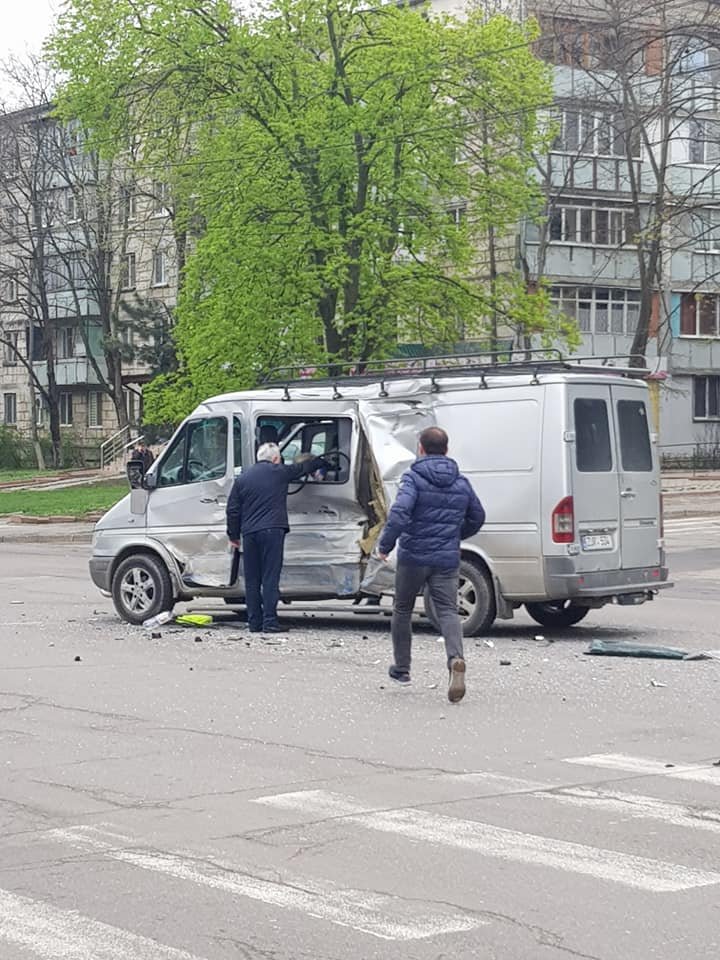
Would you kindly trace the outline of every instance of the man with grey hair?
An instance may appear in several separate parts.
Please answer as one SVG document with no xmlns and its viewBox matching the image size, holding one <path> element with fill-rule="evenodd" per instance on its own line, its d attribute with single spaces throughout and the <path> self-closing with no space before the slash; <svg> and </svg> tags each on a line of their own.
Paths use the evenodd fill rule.
<svg viewBox="0 0 720 960">
<path fill-rule="evenodd" d="M 231 544 L 238 550 L 242 534 L 243 563 L 248 623 L 251 632 L 277 633 L 282 632 L 277 616 L 277 606 L 279 599 L 279 584 L 283 561 L 284 539 L 289 530 L 287 506 L 288 485 L 306 475 L 330 467 L 323 458 L 310 457 L 299 463 L 283 465 L 279 445 L 272 443 L 263 443 L 257 451 L 256 462 L 235 480 L 227 505 L 227 532 Z"/>
</svg>

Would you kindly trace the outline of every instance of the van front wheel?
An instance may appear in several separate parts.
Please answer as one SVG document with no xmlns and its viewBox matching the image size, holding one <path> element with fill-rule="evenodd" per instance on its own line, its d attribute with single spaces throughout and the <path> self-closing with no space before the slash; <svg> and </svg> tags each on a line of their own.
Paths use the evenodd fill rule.
<svg viewBox="0 0 720 960">
<path fill-rule="evenodd" d="M 476 564 L 462 559 L 459 570 L 458 609 L 461 618 L 463 633 L 466 637 L 475 636 L 487 632 L 496 618 L 496 606 L 494 592 L 489 575 Z M 432 601 L 427 586 L 424 592 L 424 602 L 425 612 L 435 628 L 440 630 Z"/>
<path fill-rule="evenodd" d="M 583 619 L 589 613 L 589 607 L 576 604 L 569 600 L 559 600 L 537 603 L 529 603 L 525 605 L 527 611 L 536 622 L 544 626 L 552 628 L 566 628 L 574 625 Z"/>
<path fill-rule="evenodd" d="M 168 572 L 161 560 L 149 554 L 136 554 L 126 558 L 117 566 L 112 579 L 112 594 L 115 608 L 120 617 L 130 624 L 138 625 L 164 611 L 171 610 L 174 605 L 172 586 Z"/>
</svg>

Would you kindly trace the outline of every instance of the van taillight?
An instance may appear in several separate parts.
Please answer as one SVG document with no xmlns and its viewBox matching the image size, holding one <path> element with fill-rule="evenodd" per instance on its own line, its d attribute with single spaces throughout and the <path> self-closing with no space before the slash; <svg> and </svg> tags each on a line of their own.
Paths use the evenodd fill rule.
<svg viewBox="0 0 720 960">
<path fill-rule="evenodd" d="M 555 543 L 572 543 L 574 539 L 574 509 L 572 495 L 562 499 L 553 510 L 552 515 L 552 538 Z"/>
</svg>

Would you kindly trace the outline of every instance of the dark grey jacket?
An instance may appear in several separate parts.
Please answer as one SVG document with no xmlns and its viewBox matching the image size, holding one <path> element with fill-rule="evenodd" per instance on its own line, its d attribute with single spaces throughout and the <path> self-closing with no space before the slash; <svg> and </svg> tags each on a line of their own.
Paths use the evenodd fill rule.
<svg viewBox="0 0 720 960">
<path fill-rule="evenodd" d="M 238 540 L 241 535 L 271 529 L 289 530 L 287 507 L 288 485 L 304 475 L 327 467 L 327 462 L 320 457 L 297 464 L 274 464 L 268 461 L 257 462 L 241 474 L 235 481 L 227 505 L 227 533 L 230 540 Z"/>
</svg>

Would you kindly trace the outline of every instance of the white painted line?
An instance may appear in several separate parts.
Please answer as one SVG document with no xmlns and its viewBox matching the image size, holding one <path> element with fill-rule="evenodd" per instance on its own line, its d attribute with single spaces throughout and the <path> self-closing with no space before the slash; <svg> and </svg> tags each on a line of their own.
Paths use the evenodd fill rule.
<svg viewBox="0 0 720 960">
<path fill-rule="evenodd" d="M 116 927 L 93 920 L 73 910 L 63 910 L 46 903 L 0 890 L 0 940 L 28 949 L 44 960 L 200 960 L 184 950 L 176 949 Z"/>
<path fill-rule="evenodd" d="M 582 788 L 566 787 L 552 792 L 538 791 L 532 795 L 545 799 L 549 799 L 574 805 L 593 808 L 615 813 L 628 815 L 633 818 L 656 820 L 678 827 L 699 829 L 720 833 L 720 811 L 705 809 L 697 809 L 681 804 L 660 801 L 650 797 L 611 791 Z"/>
<path fill-rule="evenodd" d="M 519 832 L 485 823 L 438 815 L 414 809 L 367 811 L 357 802 L 326 791 L 304 791 L 260 798 L 253 801 L 282 809 L 298 810 L 314 816 L 344 818 L 365 828 L 406 837 L 413 840 L 472 851 L 488 857 L 548 867 L 589 876 L 652 892 L 672 892 L 720 883 L 720 874 L 561 840 Z"/>
<path fill-rule="evenodd" d="M 298 910 L 314 918 L 326 921 L 386 940 L 414 940 L 473 930 L 488 923 L 483 918 L 458 912 L 440 912 L 434 904 L 364 891 L 343 888 L 304 877 L 287 876 L 282 880 L 268 880 L 239 871 L 230 864 L 198 860 L 197 856 L 133 849 L 131 838 L 105 830 L 83 826 L 49 831 L 49 836 L 84 850 L 99 851 L 109 858 L 138 867 L 285 909 Z"/>
<path fill-rule="evenodd" d="M 635 774 L 639 776 L 661 776 L 688 781 L 706 783 L 720 786 L 720 767 L 706 766 L 695 764 L 668 767 L 665 763 L 653 759 L 629 756 L 621 754 L 597 754 L 584 757 L 566 758 L 565 762 L 582 765 L 617 770 Z"/>
</svg>

